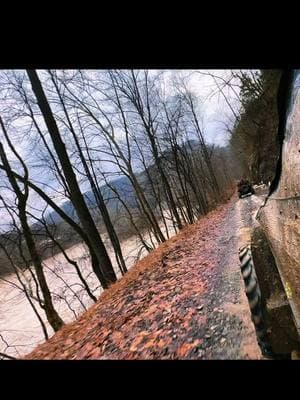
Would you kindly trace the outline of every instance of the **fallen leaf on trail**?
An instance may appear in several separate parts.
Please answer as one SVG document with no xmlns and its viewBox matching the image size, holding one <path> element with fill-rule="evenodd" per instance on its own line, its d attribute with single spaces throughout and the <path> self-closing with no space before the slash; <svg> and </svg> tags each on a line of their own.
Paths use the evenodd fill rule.
<svg viewBox="0 0 300 400">
<path fill-rule="evenodd" d="M 177 349 L 177 353 L 179 357 L 185 357 L 189 351 L 197 346 L 202 343 L 202 340 L 198 339 L 191 343 L 183 343 L 185 344 L 181 345 L 179 349 Z"/>
<path fill-rule="evenodd" d="M 95 304 L 75 322 L 66 325 L 46 342 L 40 345 L 24 358 L 29 359 L 144 359 L 163 358 L 190 358 L 190 352 L 202 343 L 201 339 L 194 339 L 199 329 L 205 325 L 206 319 L 203 296 L 210 290 L 210 279 L 207 274 L 212 273 L 217 268 L 218 252 L 214 244 L 219 234 L 218 230 L 230 208 L 230 202 L 211 212 L 192 225 L 184 227 L 178 234 L 162 244 L 134 266 L 118 281 L 105 290 Z M 198 357 L 196 351 L 192 357 Z"/>
</svg>

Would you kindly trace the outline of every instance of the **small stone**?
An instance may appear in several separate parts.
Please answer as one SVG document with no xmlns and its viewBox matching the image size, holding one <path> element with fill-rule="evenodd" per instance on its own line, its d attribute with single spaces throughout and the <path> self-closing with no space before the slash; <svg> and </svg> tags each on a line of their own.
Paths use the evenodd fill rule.
<svg viewBox="0 0 300 400">
<path fill-rule="evenodd" d="M 211 339 L 211 335 L 207 334 L 206 333 L 205 338 L 209 339 L 210 337 Z"/>
<path fill-rule="evenodd" d="M 200 349 L 199 348 L 197 353 L 199 357 L 202 357 L 205 353 L 205 351 Z"/>
<path fill-rule="evenodd" d="M 214 308 L 213 311 L 213 312 L 217 312 L 218 310 L 218 308 Z"/>
<path fill-rule="evenodd" d="M 198 305 L 197 310 L 200 311 L 203 309 L 203 305 L 199 306 Z"/>
<path fill-rule="evenodd" d="M 220 343 L 223 344 L 226 340 L 226 338 L 221 338 Z"/>
<path fill-rule="evenodd" d="M 177 337 L 177 335 L 175 333 L 173 336 L 173 339 L 176 339 Z"/>
<path fill-rule="evenodd" d="M 215 325 L 210 328 L 211 330 L 215 330 L 217 327 L 217 325 Z"/>
</svg>

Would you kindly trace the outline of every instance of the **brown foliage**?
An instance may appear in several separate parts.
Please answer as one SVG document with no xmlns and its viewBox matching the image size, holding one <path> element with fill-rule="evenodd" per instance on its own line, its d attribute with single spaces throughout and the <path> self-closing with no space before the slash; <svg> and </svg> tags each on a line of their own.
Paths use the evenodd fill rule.
<svg viewBox="0 0 300 400">
<path fill-rule="evenodd" d="M 99 301 L 76 321 L 65 326 L 49 340 L 27 355 L 26 359 L 127 359 L 186 358 L 200 346 L 202 341 L 198 335 L 199 329 L 206 325 L 206 317 L 197 310 L 200 305 L 207 286 L 206 280 L 203 276 L 203 270 L 213 270 L 218 263 L 218 253 L 213 243 L 218 233 L 218 229 L 228 209 L 228 204 L 210 213 L 194 224 L 186 227 L 177 235 L 161 245 L 154 251 L 136 264 L 124 277 L 114 284 L 100 296 Z"/>
</svg>

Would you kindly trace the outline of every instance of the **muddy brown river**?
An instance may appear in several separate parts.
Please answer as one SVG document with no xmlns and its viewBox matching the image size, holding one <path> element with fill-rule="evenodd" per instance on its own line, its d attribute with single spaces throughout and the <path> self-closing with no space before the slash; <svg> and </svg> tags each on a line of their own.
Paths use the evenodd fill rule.
<svg viewBox="0 0 300 400">
<path fill-rule="evenodd" d="M 261 359 L 261 354 L 256 341 L 255 331 L 251 319 L 240 270 L 238 256 L 238 248 L 249 240 L 251 230 L 256 223 L 255 216 L 258 209 L 263 201 L 263 197 L 254 195 L 243 199 L 236 199 L 231 204 L 222 225 L 222 230 L 215 245 L 218 249 L 221 262 L 211 279 L 210 290 L 204 299 L 204 306 L 207 311 L 207 337 L 203 347 L 201 358 L 208 359 Z M 4 351 L 10 355 L 19 357 L 28 353 L 44 340 L 43 333 L 38 321 L 22 292 L 12 285 L 18 281 L 13 275 L 7 278 L 8 282 L 0 282 L 0 332 L 4 340 L 0 340 L 0 352 Z M 72 267 L 65 262 L 62 255 L 59 254 L 44 261 L 48 282 L 55 299 L 55 306 L 65 322 L 70 322 L 75 319 L 93 303 L 80 288 L 80 283 Z M 96 296 L 100 295 L 101 291 L 90 271 L 90 267 L 85 248 L 81 245 L 77 245 L 68 250 L 68 255 L 78 262 Z M 129 266 L 133 266 L 138 250 L 138 246 L 135 238 L 131 238 L 121 244 Z M 49 336 L 53 334 L 51 328 L 47 325 Z M 66 281 L 70 288 L 66 290 Z"/>
</svg>

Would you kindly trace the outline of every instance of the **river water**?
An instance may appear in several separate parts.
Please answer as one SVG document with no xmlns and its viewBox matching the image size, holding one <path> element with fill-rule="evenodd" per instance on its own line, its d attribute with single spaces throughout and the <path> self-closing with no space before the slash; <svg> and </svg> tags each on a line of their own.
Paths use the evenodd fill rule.
<svg viewBox="0 0 300 400">
<path fill-rule="evenodd" d="M 21 289 L 17 277 L 13 274 L 0 280 L 0 351 L 15 357 L 19 357 L 28 353 L 45 340 L 42 329 L 37 317 Z M 73 266 L 68 263 L 61 252 L 53 257 L 49 257 L 43 261 L 47 282 L 51 291 L 56 309 L 65 322 L 71 322 L 86 310 L 93 302 L 83 289 L 82 284 Z M 66 250 L 69 257 L 78 263 L 81 271 L 96 297 L 100 295 L 102 291 L 97 280 L 92 272 L 87 250 L 83 244 L 77 244 Z M 136 236 L 122 242 L 122 251 L 128 268 L 134 265 L 136 261 L 148 254 L 144 248 L 141 252 L 141 247 Z M 103 234 L 103 239 L 111 259 L 118 278 L 121 276 L 111 247 Z M 49 337 L 55 334 L 47 322 L 44 313 L 39 307 L 37 301 L 33 300 L 46 325 Z M 30 282 L 30 275 L 27 270 L 22 279 L 28 281 L 34 290 L 33 282 Z M 170 225 L 169 230 L 172 236 L 175 232 Z"/>
</svg>

